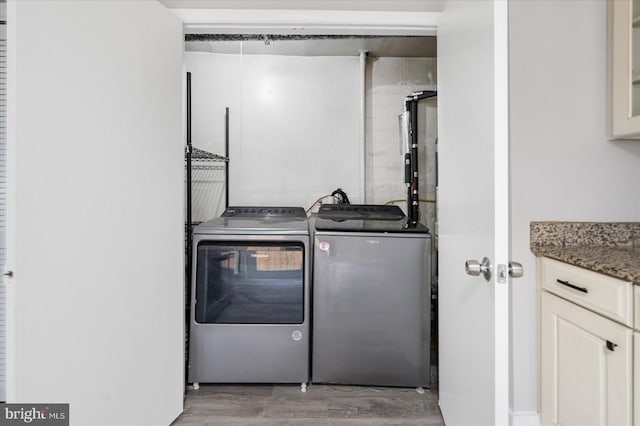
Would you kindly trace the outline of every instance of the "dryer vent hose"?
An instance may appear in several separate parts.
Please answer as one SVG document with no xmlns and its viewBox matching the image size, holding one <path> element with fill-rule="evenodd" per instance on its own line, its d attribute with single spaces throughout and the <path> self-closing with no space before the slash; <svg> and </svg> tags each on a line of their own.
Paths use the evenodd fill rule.
<svg viewBox="0 0 640 426">
<path fill-rule="evenodd" d="M 347 195 L 341 188 L 338 188 L 330 194 L 332 196 L 339 200 L 338 204 L 351 204 L 349 199 Z"/>
</svg>

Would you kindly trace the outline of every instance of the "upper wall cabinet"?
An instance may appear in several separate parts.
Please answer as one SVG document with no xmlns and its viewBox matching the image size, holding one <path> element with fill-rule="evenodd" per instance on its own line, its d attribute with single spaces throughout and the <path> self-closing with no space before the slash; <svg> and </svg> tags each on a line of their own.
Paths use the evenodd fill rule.
<svg viewBox="0 0 640 426">
<path fill-rule="evenodd" d="M 640 0 L 608 0 L 608 54 L 609 66 L 608 70 L 609 88 L 609 136 L 613 139 L 640 139 Z"/>
</svg>

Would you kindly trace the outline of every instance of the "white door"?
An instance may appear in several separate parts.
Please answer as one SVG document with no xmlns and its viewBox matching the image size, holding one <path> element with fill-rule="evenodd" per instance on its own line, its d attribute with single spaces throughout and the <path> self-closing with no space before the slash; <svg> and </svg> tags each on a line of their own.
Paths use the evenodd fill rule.
<svg viewBox="0 0 640 426">
<path fill-rule="evenodd" d="M 8 281 L 8 402 L 69 403 L 71 425 L 167 425 L 181 413 L 184 386 L 183 195 L 183 53 L 182 22 L 156 1 L 8 1 L 9 101 L 8 144 L 9 199 L 9 268 L 14 274 Z"/>
<path fill-rule="evenodd" d="M 470 0 L 466 1 L 448 1 L 438 25 L 438 71 L 439 139 L 438 143 L 439 175 L 438 200 L 439 244 L 439 394 L 441 411 L 448 426 L 465 425 L 508 425 L 509 393 L 508 279 L 498 270 L 507 266 L 509 245 L 508 184 L 508 97 L 507 2 Z M 470 276 L 465 273 L 465 261 L 480 260 L 484 257 L 490 258 L 492 275 L 487 282 L 483 276 Z"/>
</svg>

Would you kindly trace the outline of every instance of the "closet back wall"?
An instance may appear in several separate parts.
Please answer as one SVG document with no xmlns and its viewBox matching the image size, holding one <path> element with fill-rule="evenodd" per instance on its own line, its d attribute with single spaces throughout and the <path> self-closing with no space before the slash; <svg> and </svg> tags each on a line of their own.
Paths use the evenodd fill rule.
<svg viewBox="0 0 640 426">
<path fill-rule="evenodd" d="M 360 118 L 360 81 L 359 57 L 315 57 L 264 55 L 221 54 L 197 52 L 185 52 L 185 66 L 192 74 L 192 138 L 194 147 L 224 155 L 225 107 L 230 107 L 230 205 L 291 205 L 308 207 L 319 197 L 341 187 L 349 196 L 352 202 L 357 202 L 361 191 L 359 122 Z M 214 196 L 221 197 L 216 210 L 194 209 L 194 220 L 201 221 L 217 216 L 224 207 L 224 193 L 218 190 Z M 198 182 L 199 178 L 195 176 L 194 196 L 202 195 L 207 184 L 220 185 L 220 173 L 209 182 Z"/>
</svg>

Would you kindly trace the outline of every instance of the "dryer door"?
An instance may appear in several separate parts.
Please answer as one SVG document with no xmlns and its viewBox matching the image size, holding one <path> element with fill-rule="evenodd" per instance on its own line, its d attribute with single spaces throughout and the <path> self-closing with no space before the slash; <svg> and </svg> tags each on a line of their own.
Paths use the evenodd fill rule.
<svg viewBox="0 0 640 426">
<path fill-rule="evenodd" d="M 300 242 L 280 242 L 274 243 L 201 241 L 197 248 L 195 291 L 195 322 L 203 324 L 302 324 L 304 320 L 304 245 Z"/>
</svg>

